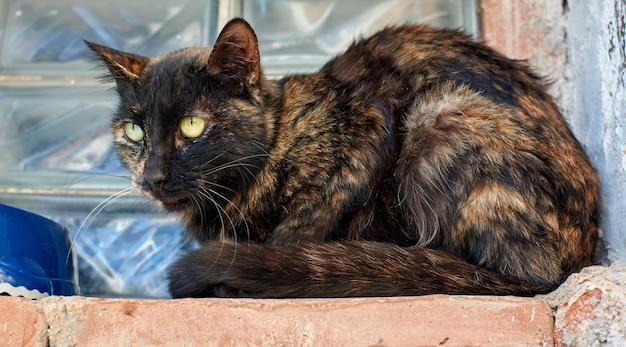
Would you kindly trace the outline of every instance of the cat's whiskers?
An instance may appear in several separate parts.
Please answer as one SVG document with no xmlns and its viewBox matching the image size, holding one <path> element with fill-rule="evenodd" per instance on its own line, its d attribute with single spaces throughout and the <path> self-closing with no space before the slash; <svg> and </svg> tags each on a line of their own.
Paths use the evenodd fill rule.
<svg viewBox="0 0 626 347">
<path fill-rule="evenodd" d="M 249 227 L 246 216 L 245 215 L 238 206 L 231 201 L 231 200 L 219 193 L 211 189 L 208 189 L 208 191 L 211 195 L 215 195 L 223 199 L 227 204 L 231 205 L 240 216 L 246 230 L 247 240 L 251 240 L 251 236 Z M 233 223 L 233 232 L 235 235 L 235 241 L 236 239 L 237 231 L 235 226 Z M 228 215 L 226 211 L 224 209 L 224 212 Z M 232 219 L 231 222 L 232 224 Z"/>
<path fill-rule="evenodd" d="M 269 156 L 269 152 L 268 152 L 263 144 L 263 143 L 260 142 L 255 140 L 251 140 L 250 143 L 262 151 L 265 155 Z"/>
<path fill-rule="evenodd" d="M 262 154 L 258 154 L 256 155 L 252 155 L 244 157 L 238 158 L 229 162 L 219 165 L 211 169 L 207 174 L 209 175 L 214 174 L 225 169 L 226 169 L 238 166 L 249 167 L 256 169 L 260 169 L 255 165 L 248 163 L 242 161 L 258 158 L 265 157 L 268 155 Z M 202 166 L 204 167 L 206 165 L 206 164 Z"/>
<path fill-rule="evenodd" d="M 223 213 L 230 222 L 233 232 L 234 249 L 229 265 L 223 273 L 219 281 L 222 281 L 234 263 L 238 248 L 239 243 L 237 239 L 238 235 L 236 227 L 233 220 L 228 213 L 222 206 L 218 204 L 212 196 L 213 193 L 225 199 L 232 204 L 230 200 L 215 192 L 209 189 L 209 190 L 202 189 L 199 192 L 214 204 L 218 212 L 218 214 L 222 227 L 220 233 L 221 234 L 219 239 L 220 245 L 220 249 L 213 263 L 207 269 L 211 269 L 217 262 L 220 259 L 223 252 L 225 243 L 229 240 L 226 234 L 226 228 L 222 214 Z M 233 204 L 233 205 L 240 213 L 247 229 L 248 225 L 240 210 Z M 250 238 L 248 229 L 248 238 Z"/>
<path fill-rule="evenodd" d="M 204 209 L 203 209 L 199 199 L 194 195 L 190 195 L 190 198 L 192 202 L 196 205 L 199 215 L 200 219 L 200 229 L 203 230 L 204 230 L 205 218 L 205 214 Z"/>
<path fill-rule="evenodd" d="M 219 154 L 215 156 L 200 166 L 200 168 L 203 168 L 211 164 L 216 160 L 220 158 L 226 154 L 231 150 L 233 146 L 230 147 L 224 150 Z M 258 154 L 256 155 L 251 155 L 244 157 L 239 158 L 233 161 L 235 161 L 245 160 L 250 158 L 266 156 L 268 154 Z"/>
<path fill-rule="evenodd" d="M 115 202 L 122 197 L 134 191 L 136 191 L 136 187 L 128 187 L 111 195 L 102 201 L 95 207 L 94 207 L 83 221 L 72 238 L 72 248 L 76 243 L 76 239 L 83 231 L 88 229 L 97 216 L 106 208 Z M 70 254 L 69 251 L 66 258 L 66 262 L 69 261 Z"/>
<path fill-rule="evenodd" d="M 232 229 L 235 231 L 236 229 L 234 222 L 225 209 L 214 199 L 209 190 L 203 187 L 198 192 L 205 198 L 212 202 L 216 208 L 219 217 L 221 222 L 222 227 L 220 230 L 219 240 L 227 240 L 226 228 L 224 220 L 221 214 L 224 214 L 229 221 Z M 237 237 L 236 232 L 234 232 L 234 238 L 236 242 Z"/>
<path fill-rule="evenodd" d="M 209 190 L 202 189 L 198 191 L 201 195 L 210 201 L 215 205 L 222 227 L 220 231 L 220 250 L 217 255 L 214 262 L 208 267 L 208 270 L 212 268 L 220 258 L 222 254 L 224 249 L 224 245 L 228 239 L 226 233 L 226 228 L 224 219 L 222 216 L 223 213 L 229 221 L 233 230 L 233 238 L 235 249 L 232 255 L 229 265 L 220 280 L 221 281 L 233 264 L 237 253 L 238 245 L 238 236 L 234 222 L 230 216 L 224 208 L 217 203 L 211 194 L 217 194 L 213 191 Z M 247 228 L 247 223 L 244 218 L 244 222 Z M 219 194 L 216 195 L 226 198 Z M 226 200 L 230 202 L 227 198 Z M 249 236 L 249 230 L 248 233 Z"/>
<path fill-rule="evenodd" d="M 197 207 L 199 211 L 201 220 L 201 229 L 203 229 L 204 221 L 204 210 L 202 207 L 201 201 L 206 200 L 210 201 L 215 205 L 222 228 L 221 227 L 222 233 L 226 229 L 224 219 L 221 214 L 225 214 L 227 218 L 231 218 L 225 212 L 221 206 L 215 201 L 212 196 L 202 190 L 198 191 L 201 196 L 191 195 L 190 197 Z M 220 250 L 217 255 L 214 262 L 207 267 L 207 271 L 211 269 L 216 263 L 220 258 L 224 248 L 223 246 L 223 242 L 222 240 Z M 231 219 L 231 225 L 233 223 Z"/>
<path fill-rule="evenodd" d="M 205 178 L 202 178 L 197 180 L 197 182 L 203 186 L 206 185 L 208 185 L 214 187 L 220 188 L 227 191 L 234 193 L 236 193 L 237 192 L 233 189 L 228 187 L 214 182 Z"/>
<path fill-rule="evenodd" d="M 104 210 L 104 209 L 112 204 L 120 198 L 134 191 L 136 191 L 136 187 L 129 187 L 113 194 L 105 199 L 101 202 L 94 208 L 90 212 L 85 219 L 81 224 L 77 232 L 77 234 L 89 227 L 98 214 Z"/>
<path fill-rule="evenodd" d="M 255 176 L 253 174 L 248 168 L 240 166 L 233 167 L 238 173 L 241 177 L 242 181 L 247 182 L 245 183 L 249 184 L 253 181 Z M 245 174 L 247 173 L 248 175 Z"/>
<path fill-rule="evenodd" d="M 233 189 L 207 179 L 205 178 L 215 175 L 221 171 L 231 169 L 235 169 L 239 174 L 245 182 L 250 183 L 256 179 L 256 175 L 253 171 L 253 169 L 258 172 L 259 168 L 257 166 L 249 163 L 241 162 L 241 161 L 249 159 L 256 157 L 265 156 L 263 155 L 255 155 L 241 158 L 222 164 L 202 174 L 202 179 L 198 180 L 198 182 L 207 183 L 212 186 L 224 189 L 235 193 Z"/>
<path fill-rule="evenodd" d="M 200 166 L 200 168 L 203 168 L 212 163 L 227 153 L 229 153 L 228 152 L 232 146 L 223 151 L 219 154 L 215 156 Z"/>
</svg>

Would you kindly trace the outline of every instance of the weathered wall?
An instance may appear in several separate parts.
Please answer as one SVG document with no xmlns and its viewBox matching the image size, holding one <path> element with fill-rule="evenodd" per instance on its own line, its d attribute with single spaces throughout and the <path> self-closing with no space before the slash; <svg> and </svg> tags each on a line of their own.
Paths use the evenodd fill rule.
<svg viewBox="0 0 626 347">
<path fill-rule="evenodd" d="M 626 313 L 623 308 L 626 304 L 626 262 L 614 262 L 610 267 L 594 266 L 583 269 L 580 273 L 572 274 L 564 284 L 555 291 L 542 297 L 552 306 L 555 312 L 555 347 L 576 346 L 626 346 Z"/>
<path fill-rule="evenodd" d="M 626 0 L 568 0 L 567 5 L 567 72 L 570 79 L 568 97 L 565 104 L 570 124 L 598 168 L 603 185 L 602 198 L 602 224 L 608 260 L 626 260 L 626 40 Z"/>
<path fill-rule="evenodd" d="M 566 62 L 567 58 L 565 9 L 561 1 L 547 0 L 481 0 L 481 23 L 483 40 L 489 45 L 510 58 L 526 60 L 538 74 L 553 82 L 550 87 L 551 94 L 562 104 L 565 98 L 563 94 L 568 81 L 566 74 Z"/>
</svg>

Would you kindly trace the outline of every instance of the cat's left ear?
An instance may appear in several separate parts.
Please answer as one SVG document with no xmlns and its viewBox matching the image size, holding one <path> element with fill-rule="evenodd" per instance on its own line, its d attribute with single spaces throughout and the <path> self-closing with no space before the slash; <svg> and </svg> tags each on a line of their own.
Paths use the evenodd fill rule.
<svg viewBox="0 0 626 347">
<path fill-rule="evenodd" d="M 116 82 L 130 82 L 136 80 L 141 74 L 149 63 L 150 59 L 146 57 L 134 54 L 122 52 L 114 49 L 96 44 L 88 41 L 84 41 L 86 45 L 102 59 L 108 68 Z"/>
<path fill-rule="evenodd" d="M 228 22 L 222 30 L 213 48 L 207 67 L 207 72 L 225 74 L 231 77 L 237 78 L 244 84 L 253 85 L 261 78 L 261 71 L 257 37 L 250 25 L 244 20 L 240 18 L 235 18 Z"/>
</svg>

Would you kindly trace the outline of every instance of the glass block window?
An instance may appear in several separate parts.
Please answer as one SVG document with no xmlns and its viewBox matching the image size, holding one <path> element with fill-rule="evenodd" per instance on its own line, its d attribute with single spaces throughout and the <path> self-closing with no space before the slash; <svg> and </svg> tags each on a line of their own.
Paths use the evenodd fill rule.
<svg viewBox="0 0 626 347">
<path fill-rule="evenodd" d="M 39 213 L 61 223 L 70 229 L 79 261 L 80 284 L 83 295 L 102 296 L 167 297 L 165 270 L 180 254 L 181 250 L 194 246 L 181 237 L 180 227 L 174 218 L 159 211 L 130 188 L 129 173 L 122 166 L 114 151 L 109 123 L 116 101 L 110 85 L 102 85 L 97 77 L 105 72 L 90 62 L 90 54 L 82 40 L 87 40 L 125 51 L 151 56 L 190 46 L 211 46 L 224 23 L 234 17 L 243 17 L 251 23 L 259 38 L 262 61 L 266 75 L 276 77 L 289 73 L 314 71 L 332 57 L 341 52 L 356 38 L 368 35 L 386 26 L 413 22 L 461 29 L 478 37 L 476 0 L 239 0 L 135 0 L 131 1 L 55 0 L 0 0 L 0 202 Z"/>
</svg>

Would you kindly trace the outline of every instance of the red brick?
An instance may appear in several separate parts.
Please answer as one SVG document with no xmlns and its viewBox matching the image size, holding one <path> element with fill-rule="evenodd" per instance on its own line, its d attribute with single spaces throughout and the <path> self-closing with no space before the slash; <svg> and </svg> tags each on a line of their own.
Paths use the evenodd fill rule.
<svg viewBox="0 0 626 347">
<path fill-rule="evenodd" d="M 0 296 L 0 346 L 26 346 L 47 345 L 47 335 L 46 330 L 47 326 L 45 318 L 43 314 L 37 311 L 32 300 L 18 297 L 18 298 L 4 296 Z"/>
<path fill-rule="evenodd" d="M 516 59 L 527 60 L 534 71 L 555 83 L 549 86 L 549 91 L 555 98 L 559 104 L 567 111 L 570 91 L 569 83 L 566 77 L 568 73 L 567 49 L 565 41 L 566 18 L 562 1 L 530 0 L 480 0 L 480 7 L 481 14 L 480 19 L 482 40 L 487 44 L 510 58 Z"/>
<path fill-rule="evenodd" d="M 75 297 L 53 297 L 37 301 L 8 297 L 0 298 L 0 345 L 28 346 L 32 345 L 131 346 L 143 345 L 164 346 L 198 345 L 207 346 L 240 345 L 266 346 L 271 345 L 440 345 L 451 346 L 474 345 L 551 345 L 553 340 L 553 313 L 543 300 L 508 297 L 472 297 L 439 295 L 422 297 L 386 298 L 290 300 L 204 299 L 166 300 L 106 299 Z"/>
<path fill-rule="evenodd" d="M 68 328 L 76 332 L 78 344 L 82 346 L 139 345 L 166 346 L 201 345 L 206 346 L 241 345 L 259 346 L 292 345 L 333 345 L 342 346 L 359 345 L 442 345 L 449 346 L 474 345 L 553 345 L 553 318 L 551 309 L 543 300 L 506 297 L 466 297 L 441 295 L 415 298 L 318 299 L 310 300 L 187 299 L 183 300 L 150 300 L 63 298 L 57 302 L 73 315 L 80 316 L 76 321 L 79 326 Z"/>
<path fill-rule="evenodd" d="M 480 2 L 481 6 L 481 17 L 482 37 L 485 43 L 496 49 L 509 57 L 519 59 L 529 59 L 533 57 L 537 48 L 541 43 L 541 38 L 544 32 L 541 32 L 541 28 L 534 27 L 527 25 L 536 17 L 537 7 L 541 7 L 541 3 L 535 0 L 517 0 L 511 1 L 489 0 L 484 0 Z"/>
<path fill-rule="evenodd" d="M 571 303 L 567 302 L 567 301 L 562 304 L 559 309 L 566 309 L 563 319 L 563 322 L 566 328 L 571 331 L 575 331 L 582 321 L 595 319 L 597 315 L 596 308 L 602 298 L 602 290 L 598 288 L 594 288 L 585 291 L 576 298 L 576 300 Z"/>
</svg>

